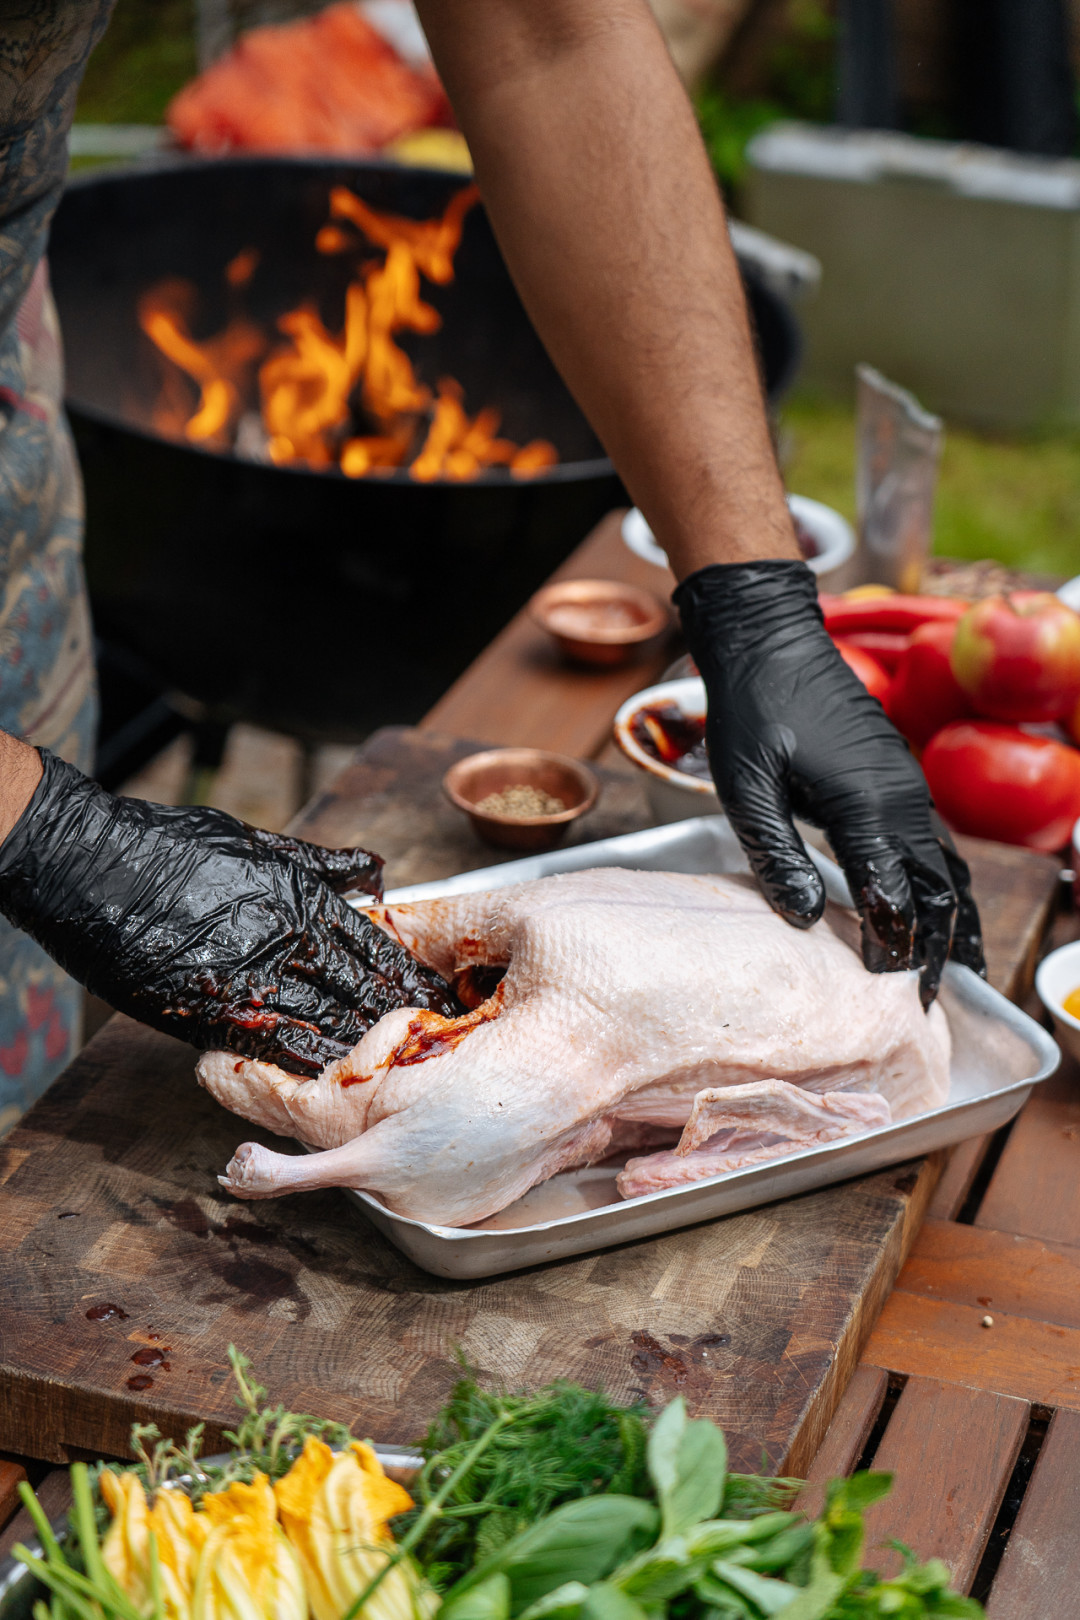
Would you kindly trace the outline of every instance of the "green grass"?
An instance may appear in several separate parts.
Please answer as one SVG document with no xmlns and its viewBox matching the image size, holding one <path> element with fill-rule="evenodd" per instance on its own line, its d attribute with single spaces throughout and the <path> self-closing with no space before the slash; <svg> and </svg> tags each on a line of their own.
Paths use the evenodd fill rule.
<svg viewBox="0 0 1080 1620">
<path fill-rule="evenodd" d="M 89 60 L 79 96 L 76 117 L 82 123 L 159 123 L 173 94 L 196 72 L 194 0 L 119 0 L 106 32 Z"/>
<path fill-rule="evenodd" d="M 1012 567 L 1071 576 L 1080 572 L 1080 433 L 998 439 L 947 426 L 935 508 L 934 553 L 969 560 L 990 558 Z M 827 502 L 848 517 L 854 519 L 854 408 L 795 395 L 782 412 L 785 481 L 792 490 Z"/>
</svg>

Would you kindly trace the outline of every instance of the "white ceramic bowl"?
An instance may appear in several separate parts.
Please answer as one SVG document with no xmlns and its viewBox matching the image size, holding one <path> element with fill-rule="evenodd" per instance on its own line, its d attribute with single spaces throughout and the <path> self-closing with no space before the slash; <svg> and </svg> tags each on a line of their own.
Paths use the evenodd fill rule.
<svg viewBox="0 0 1080 1620">
<path fill-rule="evenodd" d="M 1080 1019 L 1064 1011 L 1062 1004 L 1065 998 L 1080 987 L 1080 941 L 1074 941 L 1050 953 L 1038 967 L 1035 978 L 1035 986 L 1040 999 L 1053 1018 L 1056 1038 L 1063 1049 L 1080 1060 Z"/>
<path fill-rule="evenodd" d="M 641 708 L 668 703 L 674 704 L 687 717 L 705 719 L 706 701 L 704 684 L 700 677 L 688 677 L 654 685 L 635 694 L 622 705 L 616 714 L 614 726 L 615 739 L 622 752 L 646 774 L 646 791 L 657 824 L 666 824 L 693 817 L 719 813 L 720 803 L 711 784 L 691 776 L 659 761 L 643 749 L 633 736 L 631 728 L 633 717 Z"/>
<path fill-rule="evenodd" d="M 1080 574 L 1062 584 L 1057 591 L 1058 598 L 1075 611 L 1080 614 Z"/>
<path fill-rule="evenodd" d="M 811 498 L 790 494 L 787 499 L 790 512 L 814 538 L 819 548 L 819 555 L 807 559 L 807 564 L 816 575 L 830 573 L 849 560 L 854 553 L 856 540 L 852 527 L 837 511 Z M 629 549 L 642 559 L 665 569 L 668 565 L 668 557 L 656 540 L 645 518 L 636 507 L 625 515 L 622 525 L 622 536 Z"/>
</svg>

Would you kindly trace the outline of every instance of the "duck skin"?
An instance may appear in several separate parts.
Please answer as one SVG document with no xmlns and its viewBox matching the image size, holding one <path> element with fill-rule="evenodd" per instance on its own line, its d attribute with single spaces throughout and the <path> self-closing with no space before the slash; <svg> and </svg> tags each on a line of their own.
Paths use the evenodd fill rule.
<svg viewBox="0 0 1080 1620">
<path fill-rule="evenodd" d="M 199 1079 L 224 1105 L 247 1118 L 323 1151 L 286 1156 L 248 1142 L 238 1149 L 221 1183 L 244 1199 L 335 1185 L 369 1190 L 397 1213 L 439 1224 L 465 1226 L 496 1212 L 559 1170 L 596 1161 L 618 1150 L 668 1147 L 630 1160 L 620 1188 L 628 1197 L 867 1129 L 934 1107 L 948 1095 L 950 1042 L 947 1021 L 938 1005 L 923 1013 L 915 974 L 869 975 L 861 965 L 851 916 L 834 908 L 814 929 L 799 933 L 775 915 L 749 879 L 603 869 L 551 877 L 487 893 L 377 909 L 372 916 L 433 968 L 462 988 L 506 967 L 494 991 L 460 1019 L 408 1007 L 390 1012 L 350 1052 L 311 1080 L 224 1051 L 203 1055 Z"/>
</svg>

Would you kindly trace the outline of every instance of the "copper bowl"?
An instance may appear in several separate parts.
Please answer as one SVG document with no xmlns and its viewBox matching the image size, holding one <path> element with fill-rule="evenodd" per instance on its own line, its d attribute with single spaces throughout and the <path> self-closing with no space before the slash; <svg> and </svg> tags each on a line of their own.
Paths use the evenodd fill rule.
<svg viewBox="0 0 1080 1620">
<path fill-rule="evenodd" d="M 570 824 L 593 808 L 600 787 L 592 771 L 573 758 L 532 748 L 497 748 L 469 756 L 452 766 L 443 777 L 443 789 L 451 803 L 466 814 L 480 838 L 499 847 L 535 852 L 554 847 L 564 836 Z M 567 807 L 561 812 L 527 818 L 480 811 L 476 806 L 488 796 L 516 786 L 532 786 L 562 800 Z"/>
<path fill-rule="evenodd" d="M 611 667 L 629 662 L 667 629 L 670 617 L 664 605 L 649 591 L 616 581 L 585 579 L 555 583 L 545 586 L 532 597 L 528 606 L 534 621 L 553 637 L 566 657 L 580 663 Z"/>
</svg>

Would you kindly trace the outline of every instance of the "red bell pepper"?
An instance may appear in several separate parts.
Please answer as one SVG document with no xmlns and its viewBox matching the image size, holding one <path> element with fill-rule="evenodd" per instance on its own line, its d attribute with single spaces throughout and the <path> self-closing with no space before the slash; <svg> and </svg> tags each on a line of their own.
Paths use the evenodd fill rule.
<svg viewBox="0 0 1080 1620">
<path fill-rule="evenodd" d="M 876 597 L 862 597 L 853 599 L 824 595 L 819 598 L 828 631 L 834 636 L 868 631 L 882 631 L 909 634 L 926 623 L 955 623 L 966 611 L 970 604 L 952 598 L 893 594 Z"/>
<path fill-rule="evenodd" d="M 906 633 L 873 630 L 855 632 L 833 637 L 837 644 L 857 648 L 869 654 L 891 674 L 895 672 L 898 662 L 910 643 L 910 636 Z"/>
</svg>

